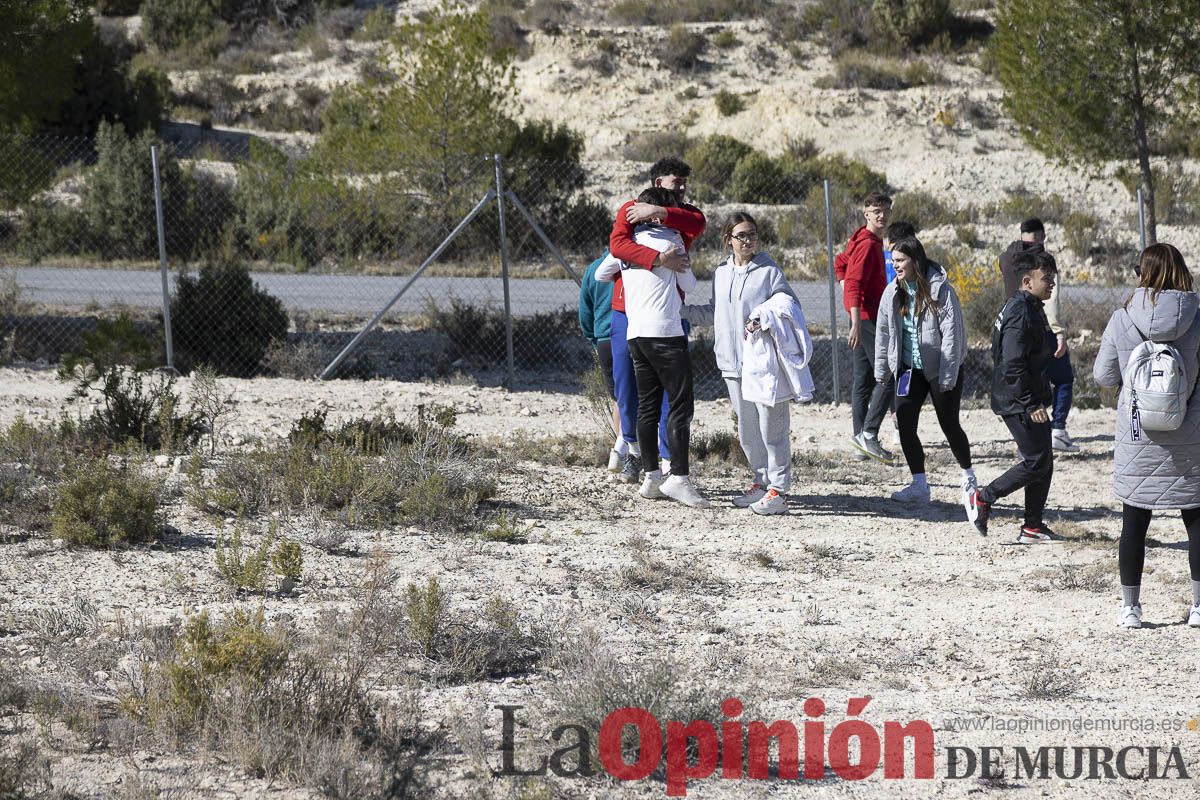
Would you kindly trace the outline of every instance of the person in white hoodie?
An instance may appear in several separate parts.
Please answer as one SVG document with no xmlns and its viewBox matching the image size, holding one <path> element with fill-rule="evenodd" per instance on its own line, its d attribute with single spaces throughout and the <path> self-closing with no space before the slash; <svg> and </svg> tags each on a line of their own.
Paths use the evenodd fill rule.
<svg viewBox="0 0 1200 800">
<path fill-rule="evenodd" d="M 747 491 L 732 501 L 735 507 L 748 508 L 759 514 L 781 514 L 787 512 L 786 496 L 790 488 L 790 425 L 789 398 L 770 404 L 752 402 L 743 396 L 743 350 L 747 338 L 760 330 L 758 319 L 750 319 L 758 308 L 779 293 L 795 299 L 795 295 L 779 267 L 768 254 L 759 251 L 757 224 L 749 213 L 738 211 L 730 217 L 723 228 L 723 241 L 731 253 L 714 271 L 712 300 L 708 305 L 686 305 L 682 313 L 694 325 L 712 324 L 714 328 L 714 353 L 737 418 L 739 441 L 753 472 L 752 482 Z"/>
<path fill-rule="evenodd" d="M 690 428 L 694 407 L 693 377 L 688 349 L 688 338 L 683 328 L 680 313 L 685 293 L 695 289 L 697 281 L 690 267 L 680 273 L 664 267 L 630 269 L 610 254 L 596 271 L 597 280 L 611 280 L 617 271 L 621 273 L 628 326 L 626 335 L 638 390 L 637 439 L 642 453 L 653 453 L 657 451 L 660 404 L 665 391 L 669 407 L 666 424 L 667 444 L 670 455 L 670 474 L 664 475 L 661 469 L 649 469 L 649 461 L 645 466 L 645 476 L 638 493 L 649 499 L 668 497 L 692 507 L 705 508 L 710 505 L 690 481 L 689 450 Z M 684 243 L 678 231 L 652 222 L 635 227 L 635 242 L 665 252 L 672 249 L 684 252 Z M 678 205 L 675 196 L 666 189 L 655 187 L 644 191 L 637 201 L 669 208 Z"/>
</svg>

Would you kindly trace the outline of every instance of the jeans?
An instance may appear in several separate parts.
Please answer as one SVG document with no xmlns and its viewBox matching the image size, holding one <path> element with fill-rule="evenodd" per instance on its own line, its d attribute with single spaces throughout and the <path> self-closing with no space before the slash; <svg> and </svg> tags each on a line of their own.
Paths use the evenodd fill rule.
<svg viewBox="0 0 1200 800">
<path fill-rule="evenodd" d="M 877 384 L 874 377 L 874 363 L 876 324 L 874 320 L 860 320 L 860 342 L 853 352 L 854 364 L 853 383 L 851 400 L 853 433 L 857 435 L 864 431 L 877 435 L 894 393 L 894 379 L 889 376 L 884 382 Z"/>
<path fill-rule="evenodd" d="M 1065 430 L 1067 418 L 1071 408 L 1073 399 L 1073 387 L 1074 375 L 1069 351 L 1060 358 L 1051 358 L 1047 365 L 1046 376 L 1053 388 L 1053 409 L 1051 425 L 1052 429 Z"/>
<path fill-rule="evenodd" d="M 1020 489 L 1025 488 L 1025 510 L 1024 525 L 1031 528 L 1040 526 L 1053 475 L 1053 454 L 1050 423 L 1034 423 L 1027 413 L 1002 416 L 1013 437 L 1021 460 L 981 490 L 980 497 L 989 504 Z"/>
<path fill-rule="evenodd" d="M 643 453 L 652 452 L 657 439 L 660 418 L 658 400 L 665 392 L 669 407 L 666 423 L 667 446 L 670 452 L 671 474 L 683 476 L 689 475 L 689 441 L 694 401 L 693 380 L 686 336 L 673 337 L 638 337 L 628 341 L 635 372 L 639 395 L 637 425 L 638 441 Z"/>
</svg>

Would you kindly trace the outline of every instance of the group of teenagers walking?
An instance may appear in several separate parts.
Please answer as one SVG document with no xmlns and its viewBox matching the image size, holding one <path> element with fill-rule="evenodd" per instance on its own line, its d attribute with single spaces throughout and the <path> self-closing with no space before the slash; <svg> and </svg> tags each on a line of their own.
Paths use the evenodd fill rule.
<svg viewBox="0 0 1200 800">
<path fill-rule="evenodd" d="M 758 247 L 758 224 L 745 210 L 732 213 L 721 230 L 726 255 L 714 271 L 708 304 L 688 304 L 684 297 L 698 286 L 687 253 L 707 225 L 702 211 L 685 202 L 689 166 L 669 157 L 651 166 L 651 186 L 618 210 L 607 253 L 587 268 L 581 289 L 579 315 L 584 334 L 595 347 L 614 406 L 616 436 L 607 467 L 621 482 L 640 483 L 639 494 L 703 508 L 711 504 L 689 479 L 688 447 L 694 402 L 687 336 L 691 325 L 713 326 L 713 350 L 737 420 L 738 438 L 753 474 L 749 488 L 731 502 L 756 514 L 787 514 L 791 475 L 789 402 L 812 399 L 811 344 L 802 308 L 777 263 Z M 1024 488 L 1024 517 L 1015 540 L 1022 545 L 1058 541 L 1043 519 L 1053 475 L 1054 451 L 1078 451 L 1066 428 L 1074 381 L 1064 328 L 1058 314 L 1057 263 L 1045 246 L 1044 224 L 1028 218 L 999 262 L 1007 296 L 992 329 L 991 407 L 1011 432 L 1020 460 L 989 483 L 980 485 L 959 415 L 968 342 L 962 309 L 944 268 L 929 258 L 911 223 L 890 221 L 891 198 L 876 191 L 862 200 L 863 221 L 834 263 L 850 325 L 848 340 L 854 354 L 851 443 L 857 458 L 894 463 L 878 439 L 883 420 L 892 411 L 911 482 L 891 497 L 906 505 L 931 502 L 918 422 L 928 399 L 961 472 L 961 503 L 977 533 L 988 535 L 992 508 L 999 500 Z M 1106 325 L 1092 373 L 1100 386 L 1119 387 L 1114 455 L 1114 491 L 1123 505 L 1119 560 L 1123 595 L 1117 622 L 1124 627 L 1141 627 L 1140 588 L 1147 534 L 1153 510 L 1179 509 L 1187 531 L 1193 597 L 1188 624 L 1200 628 L 1200 394 L 1195 389 L 1200 369 L 1200 302 L 1182 254 L 1168 243 L 1145 248 L 1137 266 L 1138 286 Z"/>
</svg>

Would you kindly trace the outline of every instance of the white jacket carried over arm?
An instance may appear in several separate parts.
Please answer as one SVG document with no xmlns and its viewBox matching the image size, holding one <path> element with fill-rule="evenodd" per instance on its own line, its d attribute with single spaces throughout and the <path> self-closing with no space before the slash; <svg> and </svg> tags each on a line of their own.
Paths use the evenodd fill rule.
<svg viewBox="0 0 1200 800">
<path fill-rule="evenodd" d="M 781 291 L 754 309 L 750 316 L 760 322 L 761 330 L 746 337 L 743 344 L 741 379 L 742 397 L 747 401 L 769 405 L 793 399 L 805 402 L 813 398 L 814 384 L 808 364 L 812 356 L 812 343 L 802 309 L 794 297 Z"/>
</svg>

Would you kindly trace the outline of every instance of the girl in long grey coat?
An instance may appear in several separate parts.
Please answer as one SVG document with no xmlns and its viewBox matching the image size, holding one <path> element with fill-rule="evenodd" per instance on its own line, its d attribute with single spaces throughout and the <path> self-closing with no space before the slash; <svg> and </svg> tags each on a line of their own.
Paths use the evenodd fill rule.
<svg viewBox="0 0 1200 800">
<path fill-rule="evenodd" d="M 896 501 L 912 503 L 929 503 L 930 491 L 925 472 L 925 453 L 917 432 L 920 412 L 926 398 L 930 396 L 939 424 L 963 473 L 963 499 L 977 483 L 972 466 L 969 440 L 961 425 L 959 416 L 966 345 L 965 323 L 959 301 L 941 266 L 929 260 L 921 243 L 914 237 L 904 237 L 893 243 L 892 252 L 897 277 L 884 291 L 877 316 L 874 361 L 875 380 L 886 384 L 891 377 L 896 378 L 895 410 L 902 448 L 913 482 L 891 496 Z"/>
<path fill-rule="evenodd" d="M 1194 391 L 1200 366 L 1200 296 L 1193 292 L 1192 278 L 1181 254 L 1171 245 L 1159 243 L 1144 250 L 1139 263 L 1140 284 L 1123 308 L 1116 309 L 1106 327 L 1094 366 L 1094 377 L 1099 386 L 1121 387 L 1117 408 L 1114 459 L 1114 493 L 1123 503 L 1123 525 L 1119 548 L 1119 564 L 1123 597 L 1118 625 L 1135 628 L 1141 626 L 1140 588 L 1147 533 L 1153 510 L 1180 509 L 1188 535 L 1193 600 L 1188 625 L 1200 628 L 1200 392 Z M 1183 423 L 1174 431 L 1133 430 L 1128 386 L 1122 386 L 1122 376 L 1133 349 L 1146 340 L 1173 344 L 1182 359 L 1190 397 Z"/>
</svg>

